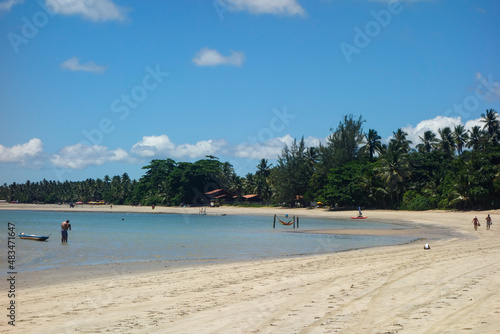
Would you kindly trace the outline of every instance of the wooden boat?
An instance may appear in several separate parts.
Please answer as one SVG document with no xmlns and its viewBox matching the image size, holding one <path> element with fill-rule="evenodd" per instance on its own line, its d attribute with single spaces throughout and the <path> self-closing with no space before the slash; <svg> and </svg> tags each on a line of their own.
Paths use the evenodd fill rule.
<svg viewBox="0 0 500 334">
<path fill-rule="evenodd" d="M 360 216 L 362 217 L 358 216 L 356 217 L 351 217 L 351 219 L 365 219 L 368 217 L 364 216 Z"/>
<path fill-rule="evenodd" d="M 51 235 L 47 236 L 43 236 L 33 235 L 23 233 L 19 233 L 19 238 L 24 239 L 40 241 L 46 241 L 49 237 Z"/>
</svg>

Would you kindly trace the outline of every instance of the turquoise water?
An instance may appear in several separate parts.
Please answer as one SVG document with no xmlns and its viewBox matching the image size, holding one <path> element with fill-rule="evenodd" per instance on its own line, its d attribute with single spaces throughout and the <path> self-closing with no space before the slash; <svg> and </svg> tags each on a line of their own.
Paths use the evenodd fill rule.
<svg viewBox="0 0 500 334">
<path fill-rule="evenodd" d="M 115 262 L 160 261 L 186 261 L 216 259 L 246 259 L 268 257 L 292 256 L 343 251 L 352 249 L 409 242 L 415 239 L 408 238 L 381 236 L 360 236 L 283 233 L 294 229 L 277 224 L 276 229 L 272 228 L 273 217 L 255 216 L 214 216 L 170 214 L 98 213 L 67 212 L 7 211 L 0 211 L 0 222 L 6 236 L 8 221 L 14 223 L 16 231 L 16 269 L 20 271 L 33 271 L 56 267 L 75 265 L 88 265 Z M 300 218 L 300 229 L 324 229 L 328 228 L 347 229 L 351 228 L 380 229 L 394 228 L 393 225 L 365 221 Z M 66 218 L 70 220 L 72 227 L 67 244 L 61 244 L 60 225 Z M 29 234 L 45 235 L 52 234 L 47 242 L 20 240 L 17 235 L 22 232 Z M 7 250 L 6 237 L 0 241 L 2 249 Z M 6 255 L 2 255 L 2 261 L 6 262 Z"/>
</svg>

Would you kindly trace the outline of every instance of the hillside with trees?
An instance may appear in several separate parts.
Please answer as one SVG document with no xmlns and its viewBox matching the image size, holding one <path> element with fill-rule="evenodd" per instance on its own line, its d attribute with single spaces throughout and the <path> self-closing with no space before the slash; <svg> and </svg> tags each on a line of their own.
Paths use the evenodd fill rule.
<svg viewBox="0 0 500 334">
<path fill-rule="evenodd" d="M 285 145 L 274 167 L 265 158 L 258 162 L 255 173 L 249 173 L 243 177 L 236 175 L 232 165 L 212 156 L 193 162 L 177 162 L 171 159 L 153 160 L 143 168 L 146 173 L 138 180 L 131 180 L 127 174 L 75 182 L 40 181 L 0 186 L 0 199 L 30 203 L 45 203 L 101 201 L 116 204 L 177 206 L 185 204 L 204 205 L 208 203 L 205 193 L 215 189 L 222 189 L 235 195 L 235 201 L 241 203 L 243 194 L 258 194 L 265 204 L 296 206 L 318 201 L 333 207 L 348 208 L 354 207 L 416 210 L 439 209 L 481 209 L 500 208 L 500 120 L 497 112 L 491 109 L 481 115 L 482 126 L 475 126 L 469 130 L 460 125 L 453 128 L 445 127 L 436 132 L 426 131 L 417 143 L 412 143 L 402 129 L 397 129 L 388 143 L 384 144 L 375 129 L 363 130 L 365 120 L 360 116 L 346 115 L 336 128 L 330 129 L 331 133 L 326 142 L 315 147 L 306 147 L 304 139 L 296 140 L 289 146 Z"/>
</svg>

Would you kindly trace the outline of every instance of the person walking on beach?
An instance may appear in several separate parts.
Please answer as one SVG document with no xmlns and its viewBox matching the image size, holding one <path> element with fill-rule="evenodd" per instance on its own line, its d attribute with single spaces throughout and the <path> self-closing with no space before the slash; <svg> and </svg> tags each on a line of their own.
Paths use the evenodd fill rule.
<svg viewBox="0 0 500 334">
<path fill-rule="evenodd" d="M 473 225 L 474 223 L 474 230 L 477 230 L 477 227 L 480 226 L 479 221 L 476 215 L 472 221 Z"/>
<path fill-rule="evenodd" d="M 488 215 L 486 218 L 486 225 L 487 223 L 486 227 L 487 231 L 488 229 L 489 231 L 492 224 L 492 220 L 489 214 Z"/>
<path fill-rule="evenodd" d="M 67 243 L 68 237 L 68 229 L 71 230 L 71 225 L 69 220 L 65 220 L 67 221 L 62 222 L 61 227 L 62 241 L 63 243 Z"/>
</svg>

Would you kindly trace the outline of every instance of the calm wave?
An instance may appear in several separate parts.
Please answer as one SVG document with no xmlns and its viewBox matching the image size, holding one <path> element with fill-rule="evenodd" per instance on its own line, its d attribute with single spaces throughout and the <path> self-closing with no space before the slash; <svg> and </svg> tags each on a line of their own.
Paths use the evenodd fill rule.
<svg viewBox="0 0 500 334">
<path fill-rule="evenodd" d="M 18 271 L 35 271 L 53 267 L 136 261 L 178 261 L 216 259 L 246 259 L 262 257 L 276 257 L 335 252 L 359 248 L 405 243 L 415 239 L 409 238 L 377 236 L 323 235 L 286 233 L 282 231 L 293 229 L 277 224 L 276 230 L 272 228 L 273 217 L 255 216 L 215 216 L 167 214 L 103 213 L 71 212 L 0 211 L 0 220 L 7 232 L 7 222 L 13 222 L 16 226 L 16 267 Z M 394 225 L 361 221 L 346 221 L 326 219 L 300 218 L 300 227 L 304 229 L 324 229 L 328 228 L 347 229 L 351 228 L 370 229 L 394 229 Z M 60 223 L 68 218 L 72 225 L 67 244 L 61 244 Z M 21 240 L 17 236 L 20 232 L 41 235 L 52 235 L 47 242 Z M 1 244 L 6 248 L 5 237 Z"/>
</svg>

